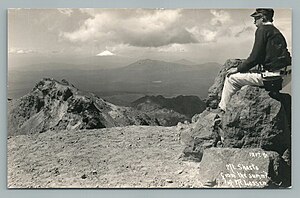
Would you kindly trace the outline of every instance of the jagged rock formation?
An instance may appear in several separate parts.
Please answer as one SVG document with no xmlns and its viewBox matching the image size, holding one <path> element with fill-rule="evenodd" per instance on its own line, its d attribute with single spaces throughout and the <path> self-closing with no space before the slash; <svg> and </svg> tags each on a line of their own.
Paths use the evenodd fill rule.
<svg viewBox="0 0 300 198">
<path fill-rule="evenodd" d="M 215 109 L 219 103 L 226 73 L 229 68 L 235 67 L 242 62 L 239 59 L 235 60 L 227 60 L 216 79 L 214 83 L 209 90 L 209 94 L 206 103 L 208 107 L 205 111 L 200 114 L 194 116 L 192 120 L 192 124 L 179 126 L 181 133 L 181 139 L 185 147 L 182 155 L 183 159 L 191 159 L 196 161 L 200 161 L 205 170 L 209 170 L 209 167 L 205 167 L 207 163 L 211 163 L 209 159 L 203 157 L 207 151 L 207 148 L 217 147 L 224 148 L 240 148 L 242 153 L 247 148 L 259 148 L 265 151 L 272 151 L 277 153 L 281 161 L 280 163 L 284 164 L 284 172 L 290 173 L 290 169 L 291 159 L 290 153 L 291 137 L 291 97 L 287 94 L 272 94 L 268 92 L 263 88 L 249 86 L 245 86 L 233 96 L 226 110 L 225 114 L 220 113 Z M 274 175 L 270 175 L 268 170 L 268 177 L 271 177 L 271 181 L 278 183 L 282 186 L 290 186 L 290 174 L 286 174 L 286 177 L 279 182 L 274 177 Z M 264 186 L 253 186 L 256 187 L 270 187 L 270 181 Z M 243 158 L 239 158 L 235 161 L 241 160 L 243 162 Z M 231 163 L 230 159 L 227 163 Z M 223 141 L 221 142 L 221 136 Z"/>
<path fill-rule="evenodd" d="M 139 99 L 133 102 L 132 103 L 132 107 L 144 112 L 148 115 L 156 118 L 162 126 L 170 126 L 177 125 L 178 122 L 182 122 L 186 121 L 190 122 L 193 115 L 200 113 L 206 108 L 205 103 L 200 99 L 196 96 L 182 96 L 182 95 L 172 98 L 166 98 L 160 95 L 156 96 L 146 96 Z"/>
<path fill-rule="evenodd" d="M 84 129 L 93 129 L 117 126 L 138 125 L 157 125 L 158 123 L 145 114 L 128 107 L 120 107 L 107 102 L 93 94 L 81 92 L 76 88 L 65 80 L 59 82 L 53 79 L 45 78 L 36 84 L 36 85 L 31 92 L 19 99 L 14 101 L 9 101 L 9 119 L 8 127 L 9 135 L 40 133 L 49 130 L 61 130 Z"/>
</svg>

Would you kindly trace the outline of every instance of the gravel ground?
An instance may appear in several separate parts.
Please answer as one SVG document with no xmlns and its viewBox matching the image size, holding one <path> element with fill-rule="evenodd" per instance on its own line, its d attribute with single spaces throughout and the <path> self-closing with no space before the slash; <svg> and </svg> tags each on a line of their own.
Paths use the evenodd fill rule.
<svg viewBox="0 0 300 198">
<path fill-rule="evenodd" d="M 42 134 L 13 136 L 8 138 L 8 180 L 7 184 L 9 188 L 199 188 L 203 187 L 202 183 L 197 179 L 199 173 L 198 169 L 199 163 L 183 161 L 179 158 L 183 149 L 179 137 L 179 131 L 174 127 L 164 127 L 130 126 L 128 127 L 119 127 L 96 130 L 66 131 L 49 131 Z"/>
</svg>

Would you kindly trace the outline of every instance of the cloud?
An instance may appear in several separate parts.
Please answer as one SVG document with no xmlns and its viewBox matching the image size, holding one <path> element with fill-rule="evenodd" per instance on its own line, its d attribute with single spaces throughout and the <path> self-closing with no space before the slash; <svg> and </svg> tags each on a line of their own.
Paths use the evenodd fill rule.
<svg viewBox="0 0 300 198">
<path fill-rule="evenodd" d="M 212 10 L 210 11 L 213 16 L 214 16 L 211 20 L 211 25 L 218 26 L 220 26 L 229 22 L 231 22 L 231 17 L 229 13 L 223 10 Z"/>
<path fill-rule="evenodd" d="M 84 14 L 86 14 L 90 16 L 95 16 L 97 12 L 97 9 L 93 8 L 80 8 L 79 11 Z"/>
<path fill-rule="evenodd" d="M 210 42 L 215 41 L 217 35 L 217 31 L 213 31 L 206 29 L 202 29 L 200 33 L 205 42 Z"/>
<path fill-rule="evenodd" d="M 37 51 L 30 49 L 23 49 L 15 48 L 11 48 L 8 50 L 9 54 L 32 54 L 37 53 Z"/>
<path fill-rule="evenodd" d="M 160 47 L 158 50 L 158 52 L 185 52 L 186 50 L 185 46 L 181 44 L 171 44 L 169 45 Z"/>
<path fill-rule="evenodd" d="M 68 16 L 72 16 L 71 15 L 73 12 L 73 10 L 69 8 L 58 8 L 57 10 L 61 13 Z"/>
<path fill-rule="evenodd" d="M 213 28 L 203 27 L 195 26 L 191 28 L 187 28 L 187 32 L 188 31 L 194 35 L 198 40 L 199 41 L 202 43 L 212 42 L 216 41 L 218 33 L 219 30 L 214 28 L 214 30 L 210 30 Z"/>
<path fill-rule="evenodd" d="M 200 43 L 205 43 L 216 42 L 225 38 L 227 38 L 227 39 L 232 36 L 231 27 L 232 29 L 233 23 L 232 25 L 233 20 L 231 19 L 231 15 L 227 12 L 223 10 L 209 10 L 207 14 L 206 19 L 199 24 L 199 21 L 194 21 L 194 25 L 191 27 L 187 27 L 186 30 L 192 34 L 199 42 Z"/>
<path fill-rule="evenodd" d="M 181 10 L 142 10 L 144 9 L 128 10 L 124 9 L 117 12 L 104 10 L 98 14 L 92 10 L 88 10 L 84 11 L 92 15 L 78 29 L 72 32 L 63 32 L 60 36 L 74 43 L 87 42 L 96 42 L 106 43 L 108 42 L 118 44 L 125 44 L 142 47 L 157 47 L 177 43 L 181 44 L 188 43 L 195 43 L 199 41 L 193 35 L 185 29 L 184 25 L 180 24 L 179 22 L 182 16 L 181 14 Z"/>
<path fill-rule="evenodd" d="M 104 51 L 96 55 L 97 56 L 114 56 L 115 54 L 107 50 Z"/>
</svg>

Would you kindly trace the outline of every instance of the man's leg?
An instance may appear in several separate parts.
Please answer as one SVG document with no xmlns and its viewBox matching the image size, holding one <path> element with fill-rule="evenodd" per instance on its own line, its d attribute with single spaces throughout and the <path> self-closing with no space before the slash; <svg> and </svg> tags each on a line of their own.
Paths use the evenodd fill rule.
<svg viewBox="0 0 300 198">
<path fill-rule="evenodd" d="M 255 73 L 235 73 L 237 74 L 233 74 L 228 77 L 225 78 L 225 80 L 221 98 L 219 105 L 220 108 L 225 111 L 226 107 L 229 102 L 231 98 L 241 87 L 246 85 L 257 86 L 263 86 L 263 82 L 262 79 L 261 74 Z"/>
</svg>

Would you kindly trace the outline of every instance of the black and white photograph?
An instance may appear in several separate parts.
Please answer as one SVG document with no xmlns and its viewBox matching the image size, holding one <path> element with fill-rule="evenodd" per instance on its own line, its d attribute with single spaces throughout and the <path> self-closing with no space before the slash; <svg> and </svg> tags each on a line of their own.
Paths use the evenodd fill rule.
<svg viewBox="0 0 300 198">
<path fill-rule="evenodd" d="M 11 8 L 7 10 L 7 182 L 8 189 L 88 188 L 99 189 L 167 189 L 191 189 L 264 188 L 269 189 L 292 188 L 292 143 L 291 105 L 292 43 L 292 8 L 253 7 L 245 9 L 205 9 L 87 8 Z"/>
</svg>

